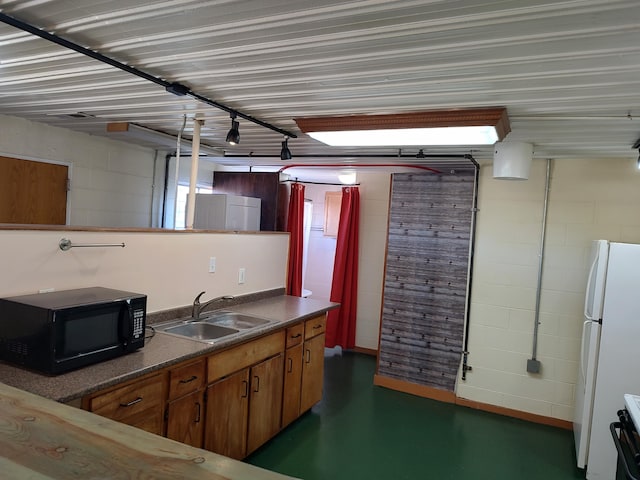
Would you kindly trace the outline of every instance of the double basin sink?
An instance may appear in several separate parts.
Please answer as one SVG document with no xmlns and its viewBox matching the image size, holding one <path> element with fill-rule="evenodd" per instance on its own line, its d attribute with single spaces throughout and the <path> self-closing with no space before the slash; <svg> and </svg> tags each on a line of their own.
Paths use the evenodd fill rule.
<svg viewBox="0 0 640 480">
<path fill-rule="evenodd" d="M 156 329 L 164 333 L 194 340 L 212 343 L 218 339 L 239 333 L 253 328 L 272 323 L 272 320 L 265 319 L 260 317 L 229 311 L 216 311 L 198 319 L 192 319 L 184 321 L 173 321 L 156 327 Z"/>
</svg>

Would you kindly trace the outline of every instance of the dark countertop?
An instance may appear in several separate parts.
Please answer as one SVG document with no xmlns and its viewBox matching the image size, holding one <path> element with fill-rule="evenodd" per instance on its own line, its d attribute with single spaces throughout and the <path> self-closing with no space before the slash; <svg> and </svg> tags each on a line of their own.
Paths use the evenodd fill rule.
<svg viewBox="0 0 640 480">
<path fill-rule="evenodd" d="M 250 314 L 273 320 L 270 324 L 248 330 L 236 335 L 222 338 L 211 344 L 182 338 L 157 332 L 154 337 L 148 340 L 143 348 L 130 354 L 83 368 L 57 376 L 47 376 L 0 362 L 0 382 L 60 402 L 70 402 L 78 399 L 85 395 L 195 357 L 213 352 L 257 337 L 299 321 L 307 319 L 337 307 L 340 304 L 319 300 L 281 295 L 247 303 L 235 305 L 224 310 Z"/>
</svg>

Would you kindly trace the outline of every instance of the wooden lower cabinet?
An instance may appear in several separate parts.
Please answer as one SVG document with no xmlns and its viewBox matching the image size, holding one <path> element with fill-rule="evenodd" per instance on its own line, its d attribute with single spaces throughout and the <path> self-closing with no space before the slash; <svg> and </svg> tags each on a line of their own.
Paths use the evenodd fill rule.
<svg viewBox="0 0 640 480">
<path fill-rule="evenodd" d="M 302 372 L 303 344 L 301 343 L 293 347 L 289 348 L 285 351 L 284 378 L 283 396 L 282 419 L 282 427 L 284 428 L 300 416 L 301 385 L 302 379 Z"/>
<path fill-rule="evenodd" d="M 282 353 L 251 367 L 248 434 L 247 441 L 247 456 L 279 432 L 280 428 L 283 390 L 283 355 Z"/>
<path fill-rule="evenodd" d="M 224 378 L 209 386 L 207 390 L 205 449 L 236 459 L 242 459 L 278 433 L 280 429 L 280 416 L 282 401 L 283 371 L 283 353 Z"/>
<path fill-rule="evenodd" d="M 151 376 L 136 380 L 83 398 L 82 405 L 84 409 L 97 414 L 144 430 L 155 434 L 162 435 L 164 422 L 164 377 L 161 373 Z"/>
<path fill-rule="evenodd" d="M 305 412 L 322 399 L 323 385 L 325 335 L 324 333 L 304 342 L 300 402 L 300 414 Z"/>
<path fill-rule="evenodd" d="M 82 399 L 82 409 L 197 447 L 203 448 L 235 459 L 242 459 L 254 451 L 322 399 L 324 365 L 325 317 L 319 316 L 228 349 L 185 362 L 87 396 Z"/>
<path fill-rule="evenodd" d="M 204 449 L 211 451 L 236 459 L 243 459 L 246 455 L 249 394 L 249 379 L 250 369 L 246 368 L 208 386 L 207 390 L 205 434 Z"/>
<path fill-rule="evenodd" d="M 168 403 L 166 413 L 166 437 L 195 447 L 202 448 L 203 443 L 204 423 L 204 390 L 199 390 L 190 394 Z"/>
</svg>

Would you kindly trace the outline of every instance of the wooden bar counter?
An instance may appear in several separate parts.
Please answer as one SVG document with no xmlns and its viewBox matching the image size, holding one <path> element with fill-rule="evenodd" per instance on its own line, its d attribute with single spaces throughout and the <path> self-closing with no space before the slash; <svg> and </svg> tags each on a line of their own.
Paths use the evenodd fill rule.
<svg viewBox="0 0 640 480">
<path fill-rule="evenodd" d="M 156 479 L 240 480 L 283 480 L 292 478 L 262 469 L 155 435 L 146 432 L 0 383 L 0 475 L 3 480 L 16 479 L 116 479 L 133 478 Z"/>
</svg>

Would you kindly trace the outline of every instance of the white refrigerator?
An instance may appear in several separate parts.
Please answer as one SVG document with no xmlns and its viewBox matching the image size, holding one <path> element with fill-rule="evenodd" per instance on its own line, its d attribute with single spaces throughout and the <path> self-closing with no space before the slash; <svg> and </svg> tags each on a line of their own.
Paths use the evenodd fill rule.
<svg viewBox="0 0 640 480">
<path fill-rule="evenodd" d="M 591 480 L 610 480 L 615 478 L 617 455 L 609 429 L 609 424 L 617 420 L 616 412 L 625 407 L 624 394 L 640 394 L 640 245 L 609 242 L 605 240 L 593 241 L 590 271 L 586 290 L 580 362 L 575 395 L 574 434 L 578 467 L 586 469 L 586 479 Z"/>
</svg>

